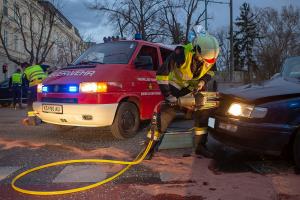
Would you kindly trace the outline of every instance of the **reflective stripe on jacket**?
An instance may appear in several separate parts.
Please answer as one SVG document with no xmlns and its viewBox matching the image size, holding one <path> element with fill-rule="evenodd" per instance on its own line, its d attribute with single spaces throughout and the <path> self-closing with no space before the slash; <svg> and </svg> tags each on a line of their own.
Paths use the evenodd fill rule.
<svg viewBox="0 0 300 200">
<path fill-rule="evenodd" d="M 38 84 L 42 82 L 47 76 L 40 65 L 32 65 L 34 66 L 27 67 L 24 72 L 25 75 L 27 80 L 29 81 L 29 86 L 33 86 Z"/>
<path fill-rule="evenodd" d="M 200 80 L 204 80 L 205 82 L 209 81 L 214 74 L 211 70 L 214 64 L 209 64 L 204 61 L 202 66 L 196 66 L 200 68 L 200 73 L 195 77 L 191 69 L 192 62 L 194 53 L 192 49 L 190 44 L 183 47 L 176 47 L 175 52 L 170 55 L 159 69 L 158 69 L 156 78 L 162 92 L 164 96 L 168 96 L 170 93 L 169 84 L 175 87 L 180 90 L 183 88 L 188 87 L 189 90 L 196 88 Z"/>
<path fill-rule="evenodd" d="M 12 84 L 15 85 L 21 85 L 22 83 L 22 74 L 20 73 L 16 73 L 18 72 L 12 74 Z"/>
</svg>

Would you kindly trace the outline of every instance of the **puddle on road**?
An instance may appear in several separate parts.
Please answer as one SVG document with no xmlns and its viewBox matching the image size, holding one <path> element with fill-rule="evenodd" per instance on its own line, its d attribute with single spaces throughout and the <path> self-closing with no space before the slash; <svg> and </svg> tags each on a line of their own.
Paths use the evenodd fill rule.
<svg viewBox="0 0 300 200">
<path fill-rule="evenodd" d="M 154 198 L 152 199 L 159 200 L 164 200 L 168 199 L 177 200 L 203 200 L 207 198 L 200 196 L 186 196 L 184 197 L 179 195 L 171 194 L 160 194 L 152 197 Z"/>
<path fill-rule="evenodd" d="M 289 161 L 281 157 L 277 156 L 271 156 L 245 151 L 235 149 L 225 145 L 217 141 L 210 137 L 209 137 L 208 141 L 210 151 L 214 153 L 214 158 L 211 162 L 208 167 L 214 174 L 231 173 L 254 172 L 252 173 L 264 174 L 285 172 L 290 170 L 294 168 L 293 164 Z"/>
<path fill-rule="evenodd" d="M 286 160 L 284 160 L 279 157 L 265 157 L 257 155 L 244 153 L 243 151 L 238 153 L 227 156 L 221 157 L 219 156 L 212 160 L 208 167 L 215 174 L 230 173 L 234 173 L 251 172 L 261 174 L 278 173 L 282 172 L 287 171 L 293 168 L 293 165 Z"/>
</svg>

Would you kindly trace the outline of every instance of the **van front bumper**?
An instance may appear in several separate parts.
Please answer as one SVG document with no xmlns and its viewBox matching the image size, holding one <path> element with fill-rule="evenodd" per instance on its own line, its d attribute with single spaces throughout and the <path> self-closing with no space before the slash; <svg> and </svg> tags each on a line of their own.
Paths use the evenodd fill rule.
<svg viewBox="0 0 300 200">
<path fill-rule="evenodd" d="M 33 102 L 33 108 L 36 113 L 37 117 L 38 117 L 43 121 L 47 123 L 55 124 L 60 125 L 78 126 L 93 127 L 97 127 L 110 126 L 113 122 L 114 118 L 118 105 L 119 104 L 77 104 L 57 103 L 37 102 Z M 63 109 L 60 114 L 48 112 L 43 111 L 43 105 L 58 106 Z"/>
</svg>

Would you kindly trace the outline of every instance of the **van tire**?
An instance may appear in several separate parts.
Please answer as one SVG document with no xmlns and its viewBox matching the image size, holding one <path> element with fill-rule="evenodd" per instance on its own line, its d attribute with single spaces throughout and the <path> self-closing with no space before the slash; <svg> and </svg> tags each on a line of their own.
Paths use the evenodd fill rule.
<svg viewBox="0 0 300 200">
<path fill-rule="evenodd" d="M 121 102 L 119 106 L 114 119 L 113 123 L 111 127 L 111 132 L 113 136 L 117 139 L 124 139 L 134 137 L 137 133 L 140 123 L 139 113 L 138 109 L 135 104 L 128 102 Z"/>
<path fill-rule="evenodd" d="M 296 166 L 300 171 L 300 130 L 298 130 L 295 137 L 293 149 L 294 159 Z"/>
</svg>

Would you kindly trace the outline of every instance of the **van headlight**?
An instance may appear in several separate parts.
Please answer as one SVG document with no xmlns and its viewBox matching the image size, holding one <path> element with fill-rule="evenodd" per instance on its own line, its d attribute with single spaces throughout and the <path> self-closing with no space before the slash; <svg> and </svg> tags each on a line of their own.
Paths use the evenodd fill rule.
<svg viewBox="0 0 300 200">
<path fill-rule="evenodd" d="M 257 107 L 253 105 L 251 105 L 240 103 L 232 103 L 229 108 L 227 112 L 230 115 L 239 117 L 254 118 L 263 118 L 266 116 L 267 112 L 267 108 Z"/>
<path fill-rule="evenodd" d="M 43 84 L 41 83 L 37 85 L 37 93 L 42 93 L 43 88 Z"/>
<path fill-rule="evenodd" d="M 92 93 L 103 92 L 107 92 L 107 83 L 103 82 L 82 82 L 84 83 L 80 83 L 79 90 L 80 88 L 80 92 L 85 93 Z"/>
</svg>

